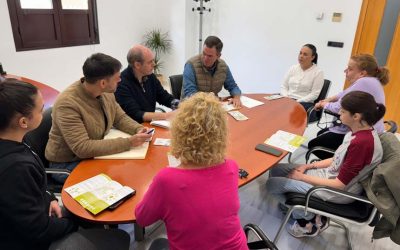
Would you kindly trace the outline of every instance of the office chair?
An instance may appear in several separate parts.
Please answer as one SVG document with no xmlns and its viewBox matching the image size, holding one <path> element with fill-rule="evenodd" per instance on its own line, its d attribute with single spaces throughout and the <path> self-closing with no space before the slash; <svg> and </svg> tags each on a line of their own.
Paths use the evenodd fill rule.
<svg viewBox="0 0 400 250">
<path fill-rule="evenodd" d="M 175 75 L 169 76 L 171 88 L 171 91 L 174 98 L 179 100 L 181 96 L 182 87 L 183 81 L 183 75 L 181 74 L 177 75 Z"/>
<path fill-rule="evenodd" d="M 322 111 L 317 111 L 312 108 L 314 107 L 310 107 L 307 111 L 307 124 L 312 123 L 319 121 L 322 115 Z M 315 104 L 322 100 L 326 98 L 328 92 L 331 84 L 331 81 L 326 79 L 324 79 L 323 87 L 322 88 L 319 95 L 315 101 L 314 100 L 314 104 Z"/>
<path fill-rule="evenodd" d="M 265 234 L 257 225 L 249 223 L 245 225 L 243 229 L 244 229 L 246 237 L 248 242 L 247 243 L 249 249 L 260 249 L 279 250 L 276 246 Z M 249 233 L 251 232 L 259 239 L 256 241 L 250 241 L 249 243 Z"/>
<path fill-rule="evenodd" d="M 345 231 L 349 246 L 352 250 L 349 229 L 341 222 L 345 222 L 358 225 L 367 225 L 374 226 L 378 221 L 380 215 L 372 202 L 364 195 L 358 195 L 334 188 L 323 186 L 315 186 L 309 190 L 306 194 L 294 193 L 286 193 L 286 205 L 289 209 L 273 241 L 276 244 L 285 226 L 290 218 L 294 210 L 304 210 L 305 213 L 310 212 L 328 217 L 334 222 L 342 227 Z M 379 135 L 382 144 L 383 152 L 382 162 L 378 166 L 385 164 L 398 164 L 398 159 L 389 156 L 400 154 L 400 143 L 392 133 L 383 133 Z M 324 201 L 311 195 L 320 191 L 326 191 L 355 200 L 351 203 L 347 204 L 340 204 Z M 360 172 L 356 177 L 359 183 L 371 175 L 376 167 Z"/>
<path fill-rule="evenodd" d="M 24 142 L 30 147 L 32 151 L 36 153 L 41 160 L 45 168 L 46 172 L 48 176 L 47 181 L 48 179 L 48 190 L 52 192 L 57 194 L 61 193 L 62 188 L 62 184 L 60 184 L 53 180 L 50 174 L 62 174 L 69 175 L 70 171 L 66 170 L 60 169 L 49 168 L 49 161 L 45 157 L 45 149 L 49 138 L 49 134 L 52 124 L 52 119 L 51 115 L 52 109 L 51 107 L 44 111 L 42 121 L 38 128 L 34 130 L 27 133 L 24 138 Z"/>
</svg>

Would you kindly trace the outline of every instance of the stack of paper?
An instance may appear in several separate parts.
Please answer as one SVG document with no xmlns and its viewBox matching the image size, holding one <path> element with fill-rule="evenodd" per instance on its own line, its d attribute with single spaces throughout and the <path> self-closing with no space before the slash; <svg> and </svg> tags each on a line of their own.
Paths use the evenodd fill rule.
<svg viewBox="0 0 400 250">
<path fill-rule="evenodd" d="M 170 127 L 170 121 L 166 120 L 154 120 L 150 122 L 150 125 L 156 126 L 169 129 Z"/>
<path fill-rule="evenodd" d="M 96 159 L 145 159 L 149 145 L 149 142 L 144 142 L 141 146 L 133 147 L 128 151 L 123 152 L 109 155 L 93 157 Z M 131 135 L 116 129 L 111 129 L 108 134 L 104 137 L 104 139 L 125 138 L 131 137 Z"/>
<path fill-rule="evenodd" d="M 306 139 L 305 137 L 294 134 L 280 130 L 279 130 L 264 142 L 264 143 L 293 153 L 296 149 L 300 147 L 301 145 Z"/>
<path fill-rule="evenodd" d="M 268 100 L 274 100 L 279 99 L 284 97 L 278 94 L 273 94 L 271 95 L 263 97 Z"/>
</svg>

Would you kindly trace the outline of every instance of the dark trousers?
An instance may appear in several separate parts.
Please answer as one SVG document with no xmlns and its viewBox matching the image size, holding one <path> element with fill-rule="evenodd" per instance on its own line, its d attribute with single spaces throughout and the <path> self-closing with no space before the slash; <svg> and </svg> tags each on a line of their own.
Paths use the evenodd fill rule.
<svg viewBox="0 0 400 250">
<path fill-rule="evenodd" d="M 306 111 L 311 107 L 315 106 L 314 105 L 314 103 L 312 102 L 301 102 L 298 104 L 301 104 L 305 110 Z"/>
<path fill-rule="evenodd" d="M 98 229 L 94 228 L 92 229 L 81 229 L 76 232 L 67 235 L 59 240 L 52 243 L 49 250 L 100 250 L 119 249 L 117 250 L 129 249 L 130 239 L 129 235 L 125 232 L 121 230 L 117 229 Z"/>
<path fill-rule="evenodd" d="M 343 143 L 343 141 L 345 134 L 339 134 L 331 132 L 328 131 L 328 129 L 324 129 L 320 131 L 319 131 L 316 138 L 312 139 L 308 144 L 308 148 L 310 149 L 316 147 L 316 146 L 320 146 L 335 150 Z M 321 160 L 329 158 L 333 156 L 334 155 L 327 152 L 318 151 L 315 151 L 314 154 L 316 156 Z"/>
</svg>

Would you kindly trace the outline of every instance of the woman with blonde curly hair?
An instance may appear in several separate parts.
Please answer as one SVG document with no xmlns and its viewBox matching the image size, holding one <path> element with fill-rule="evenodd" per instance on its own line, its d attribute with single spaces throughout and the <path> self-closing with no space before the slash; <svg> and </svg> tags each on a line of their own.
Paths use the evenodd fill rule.
<svg viewBox="0 0 400 250">
<path fill-rule="evenodd" d="M 199 92 L 181 103 L 176 116 L 172 122 L 171 131 L 172 138 L 171 145 L 171 154 L 180 160 L 181 164 L 177 168 L 170 167 L 164 168 L 154 177 L 153 181 L 143 199 L 135 209 L 137 223 L 142 226 L 147 226 L 159 220 L 163 220 L 166 225 L 169 244 L 169 249 L 248 249 L 245 236 L 240 224 L 238 213 L 240 206 L 238 192 L 238 166 L 233 160 L 225 159 L 225 154 L 227 142 L 227 122 L 226 113 L 215 96 L 208 93 Z"/>
</svg>

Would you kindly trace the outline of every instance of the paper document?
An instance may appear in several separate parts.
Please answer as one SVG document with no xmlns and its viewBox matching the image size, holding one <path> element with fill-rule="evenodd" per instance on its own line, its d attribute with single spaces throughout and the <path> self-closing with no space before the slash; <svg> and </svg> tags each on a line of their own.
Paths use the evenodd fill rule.
<svg viewBox="0 0 400 250">
<path fill-rule="evenodd" d="M 136 147 L 132 147 L 129 151 L 108 155 L 93 157 L 96 159 L 145 159 L 149 145 L 149 142 L 146 142 L 141 145 Z M 108 134 L 104 137 L 104 139 L 125 138 L 131 137 L 131 135 L 116 129 L 111 129 Z"/>
<path fill-rule="evenodd" d="M 228 112 L 235 120 L 240 121 L 248 120 L 249 118 L 242 114 L 241 112 L 237 111 L 230 111 Z"/>
<path fill-rule="evenodd" d="M 170 127 L 170 121 L 166 120 L 154 120 L 150 122 L 150 125 L 156 126 L 169 129 Z"/>
<path fill-rule="evenodd" d="M 242 105 L 248 108 L 251 108 L 264 104 L 263 102 L 244 96 L 241 96 L 241 99 Z"/>
<path fill-rule="evenodd" d="M 272 94 L 274 95 L 265 96 L 264 98 L 268 100 L 274 100 L 279 99 L 284 97 L 278 94 Z"/>
<path fill-rule="evenodd" d="M 181 163 L 181 161 L 169 153 L 167 153 L 168 163 L 170 167 L 178 167 Z"/>
<path fill-rule="evenodd" d="M 277 147 L 292 153 L 298 148 L 302 145 L 301 144 L 307 139 L 305 137 L 294 134 L 280 130 L 279 130 L 264 142 L 266 144 Z"/>
<path fill-rule="evenodd" d="M 171 140 L 172 139 L 156 138 L 154 142 L 154 145 L 163 146 L 170 146 Z"/>
<path fill-rule="evenodd" d="M 232 104 L 228 104 L 228 102 L 223 102 L 222 105 L 223 109 L 228 112 L 228 111 L 237 110 L 239 109 L 237 108 Z"/>
<path fill-rule="evenodd" d="M 84 208 L 88 210 L 92 213 L 97 214 L 120 200 L 130 195 L 135 193 L 135 190 L 127 186 L 123 186 L 119 183 L 113 180 L 108 176 L 104 174 L 100 174 L 69 187 L 64 189 L 71 197 L 81 204 Z"/>
</svg>

